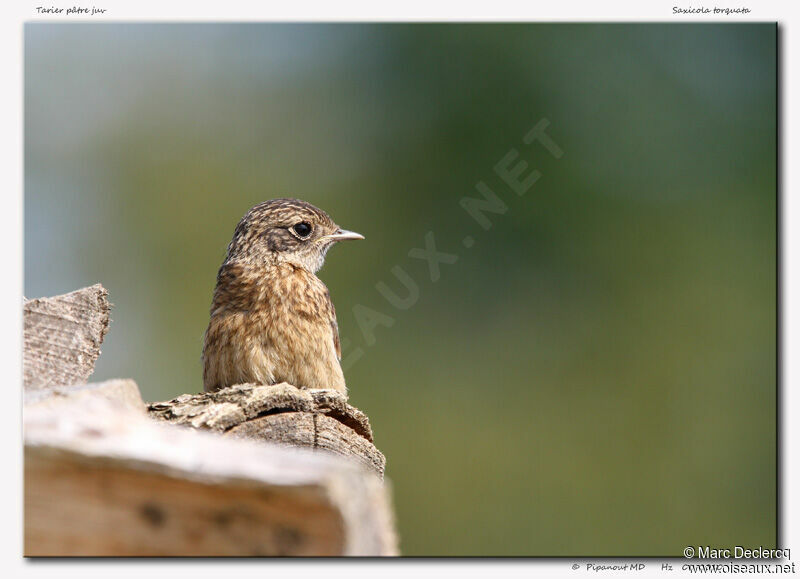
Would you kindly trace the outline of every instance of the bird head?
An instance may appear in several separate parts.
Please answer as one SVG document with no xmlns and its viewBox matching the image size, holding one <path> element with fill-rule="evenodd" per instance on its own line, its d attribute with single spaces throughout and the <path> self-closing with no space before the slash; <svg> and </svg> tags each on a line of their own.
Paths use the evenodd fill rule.
<svg viewBox="0 0 800 579">
<path fill-rule="evenodd" d="M 322 267 L 326 253 L 336 242 L 348 240 L 365 239 L 361 234 L 342 229 L 323 211 L 307 202 L 298 199 L 282 198 L 264 202 L 251 208 L 238 224 L 228 249 L 226 261 L 244 261 L 254 263 L 273 263 L 280 262 L 289 263 L 315 273 Z"/>
</svg>

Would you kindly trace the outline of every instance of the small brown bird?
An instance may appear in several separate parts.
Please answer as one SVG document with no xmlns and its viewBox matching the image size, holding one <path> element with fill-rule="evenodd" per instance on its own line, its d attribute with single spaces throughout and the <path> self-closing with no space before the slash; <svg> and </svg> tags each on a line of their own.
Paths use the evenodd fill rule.
<svg viewBox="0 0 800 579">
<path fill-rule="evenodd" d="M 238 223 L 218 275 L 212 303 L 210 321 L 204 337 L 203 360 L 204 390 L 208 392 L 241 383 L 273 384 L 287 382 L 299 388 L 321 388 L 334 389 L 346 394 L 345 382 L 340 364 L 341 352 L 335 311 L 327 288 L 315 274 L 322 267 L 326 253 L 337 241 L 363 239 L 363 235 L 340 229 L 325 212 L 304 201 L 293 199 L 275 199 L 256 205 Z"/>
</svg>

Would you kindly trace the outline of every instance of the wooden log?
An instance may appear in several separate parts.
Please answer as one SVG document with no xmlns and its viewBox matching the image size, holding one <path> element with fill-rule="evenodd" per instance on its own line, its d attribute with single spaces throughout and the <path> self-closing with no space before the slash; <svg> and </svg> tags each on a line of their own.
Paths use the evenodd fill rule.
<svg viewBox="0 0 800 579">
<path fill-rule="evenodd" d="M 26 390 L 40 389 L 53 385 L 85 384 L 93 371 L 95 363 L 100 353 L 100 346 L 107 332 L 109 323 L 109 304 L 105 288 L 100 283 L 70 293 L 54 297 L 25 300 L 23 304 L 23 383 Z"/>
<path fill-rule="evenodd" d="M 218 432 L 230 437 L 245 438 L 322 450 L 352 459 L 372 469 L 382 477 L 385 469 L 385 456 L 373 445 L 373 434 L 366 414 L 348 404 L 346 397 L 334 390 L 305 390 L 284 383 L 271 386 L 247 384 L 234 386 L 214 392 L 180 396 L 170 401 L 151 403 L 147 406 L 152 417 L 175 423 Z"/>
<path fill-rule="evenodd" d="M 114 556 L 397 555 L 388 490 L 379 477 L 351 462 L 331 455 L 215 435 L 211 432 L 153 421 L 139 409 L 129 392 L 131 381 L 113 381 L 126 383 L 91 385 L 53 396 L 51 400 L 33 396 L 25 406 L 25 556 Z"/>
<path fill-rule="evenodd" d="M 26 408 L 42 406 L 56 406 L 62 404 L 65 398 L 73 402 L 102 398 L 121 408 L 145 414 L 147 407 L 135 382 L 129 379 L 113 379 L 105 382 L 64 386 L 55 386 L 39 390 L 25 391 L 23 397 Z"/>
<path fill-rule="evenodd" d="M 98 384 L 87 384 L 108 326 L 108 303 L 105 289 L 98 285 L 61 296 L 24 302 L 25 555 L 34 556 L 394 555 L 398 554 L 388 487 L 381 479 L 386 461 L 373 444 L 368 418 L 335 391 L 302 391 L 285 384 L 271 387 L 244 385 L 205 395 L 185 395 L 167 403 L 145 404 L 133 380 L 113 380 Z M 297 446 L 326 450 L 341 457 L 307 451 Z M 272 440 L 295 448 L 263 443 Z M 173 424 L 158 424 L 151 416 Z"/>
</svg>

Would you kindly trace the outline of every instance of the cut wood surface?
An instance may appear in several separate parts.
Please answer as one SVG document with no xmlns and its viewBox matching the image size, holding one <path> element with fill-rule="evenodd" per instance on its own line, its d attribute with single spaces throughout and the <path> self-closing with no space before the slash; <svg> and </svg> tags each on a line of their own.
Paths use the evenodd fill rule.
<svg viewBox="0 0 800 579">
<path fill-rule="evenodd" d="M 229 387 L 218 391 L 193 395 L 183 395 L 169 401 L 148 404 L 151 416 L 174 423 L 215 431 L 231 437 L 256 439 L 288 445 L 319 449 L 353 459 L 369 467 L 383 477 L 386 459 L 374 445 L 372 431 L 366 415 L 348 403 L 345 396 L 335 390 L 303 390 L 284 383 L 271 386 L 246 384 Z"/>
<path fill-rule="evenodd" d="M 143 556 L 356 555 L 395 555 L 397 548 L 387 487 L 379 477 L 351 462 L 323 453 L 225 437 L 209 432 L 153 421 L 132 405 L 127 386 L 99 384 L 56 396 L 50 401 L 32 398 L 25 407 L 25 555 L 30 556 Z"/>
<path fill-rule="evenodd" d="M 25 300 L 23 304 L 23 381 L 25 389 L 38 389 L 54 385 L 68 385 L 85 383 L 91 375 L 109 324 L 109 304 L 105 288 L 100 283 L 66 294 L 53 297 Z"/>
</svg>

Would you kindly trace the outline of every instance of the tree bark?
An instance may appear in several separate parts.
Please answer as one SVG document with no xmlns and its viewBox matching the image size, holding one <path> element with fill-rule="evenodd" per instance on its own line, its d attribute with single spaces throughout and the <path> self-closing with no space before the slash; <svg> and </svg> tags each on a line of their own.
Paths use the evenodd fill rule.
<svg viewBox="0 0 800 579">
<path fill-rule="evenodd" d="M 382 476 L 385 469 L 385 458 L 373 444 L 373 436 L 369 421 L 365 414 L 349 404 L 345 396 L 334 390 L 305 390 L 283 383 L 272 386 L 246 384 L 226 388 L 218 391 L 193 395 L 183 395 L 170 401 L 152 403 L 147 406 L 152 417 L 170 422 L 218 432 L 230 437 L 245 438 L 323 450 L 355 460 Z"/>
</svg>

